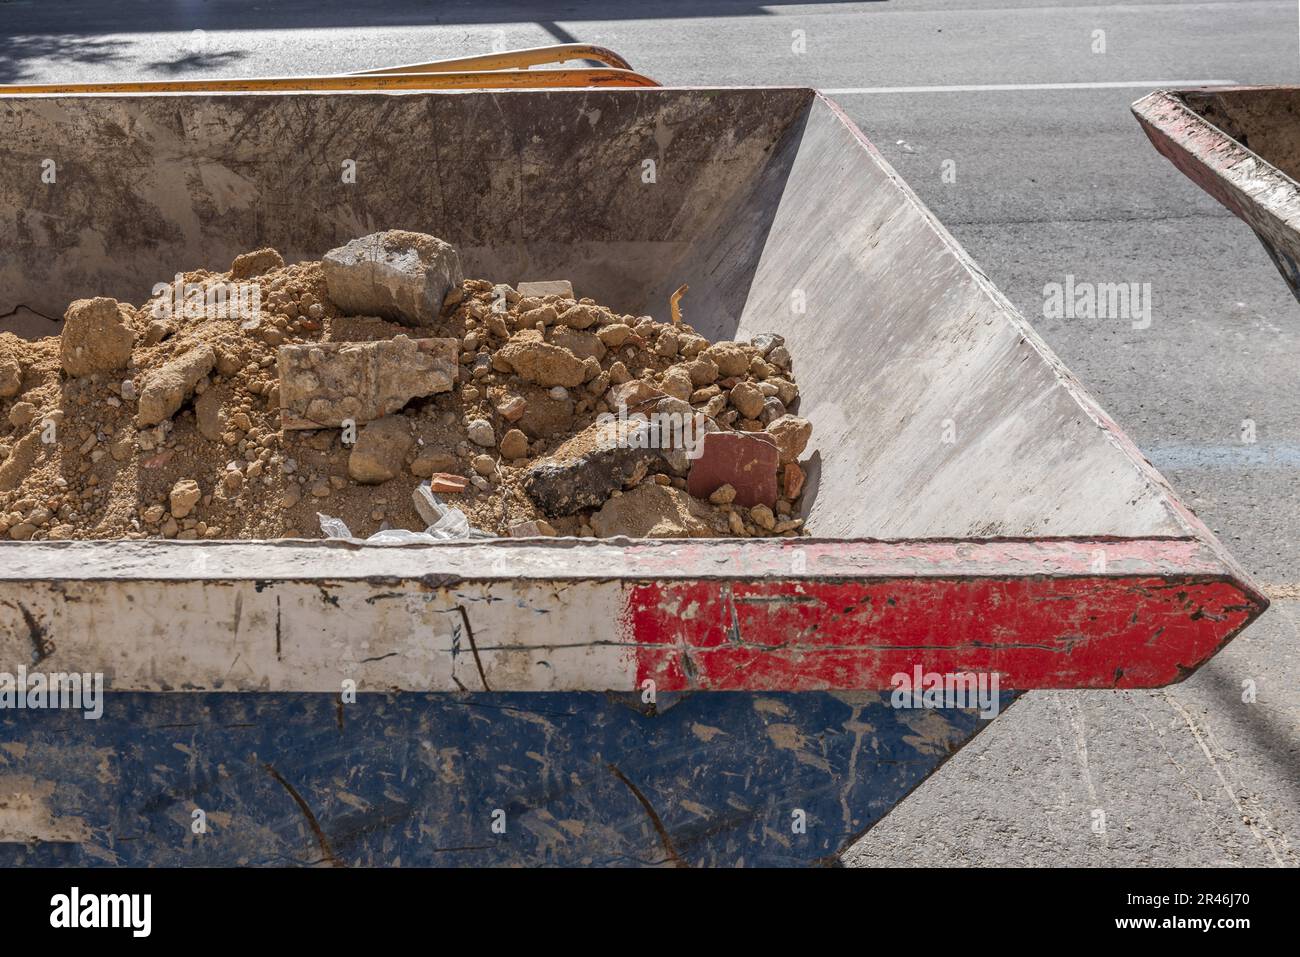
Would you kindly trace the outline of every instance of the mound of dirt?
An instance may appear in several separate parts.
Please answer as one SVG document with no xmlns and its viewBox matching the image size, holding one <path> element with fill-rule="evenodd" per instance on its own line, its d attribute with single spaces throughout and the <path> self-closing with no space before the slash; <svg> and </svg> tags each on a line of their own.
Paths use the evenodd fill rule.
<svg viewBox="0 0 1300 957">
<path fill-rule="evenodd" d="M 811 430 L 796 416 L 798 389 L 783 341 L 769 334 L 747 342 L 709 342 L 688 325 L 623 314 L 586 298 L 557 295 L 523 296 L 510 286 L 471 278 L 453 284 L 432 320 L 423 301 L 432 280 L 417 275 L 419 313 L 393 319 L 403 293 L 391 281 L 382 289 L 385 318 L 356 314 L 366 286 L 349 279 L 346 314 L 337 306 L 319 260 L 288 265 L 271 249 L 242 255 L 228 272 L 193 271 L 138 308 L 103 297 L 70 303 L 62 336 L 28 341 L 0 332 L 0 533 L 14 540 L 153 538 L 199 539 L 320 538 L 319 512 L 342 519 L 357 537 L 386 528 L 425 529 L 413 493 L 424 479 L 477 529 L 497 535 L 765 536 L 802 534 L 799 505 L 804 473 L 797 461 Z M 728 466 L 698 457 L 703 433 L 742 432 L 781 451 L 754 458 L 780 473 L 762 478 L 778 497 L 744 507 L 758 492 L 718 482 L 686 491 L 693 468 L 726 476 Z M 398 259 L 389 241 L 384 254 L 410 273 L 427 268 L 419 258 Z"/>
</svg>

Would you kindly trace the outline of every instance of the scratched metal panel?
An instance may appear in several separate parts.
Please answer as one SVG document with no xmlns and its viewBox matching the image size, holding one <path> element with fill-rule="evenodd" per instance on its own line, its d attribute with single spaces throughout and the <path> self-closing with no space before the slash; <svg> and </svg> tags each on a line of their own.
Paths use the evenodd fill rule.
<svg viewBox="0 0 1300 957">
<path fill-rule="evenodd" d="M 0 97 L 0 232 L 10 240 L 0 252 L 0 315 L 19 304 L 59 317 L 71 299 L 99 294 L 139 303 L 154 283 L 182 269 L 221 268 L 247 249 L 273 245 L 290 260 L 319 257 L 325 250 L 378 229 L 404 228 L 437 234 L 458 247 L 468 274 L 515 282 L 520 275 L 564 275 L 586 294 L 634 309 L 648 277 L 657 276 L 753 175 L 780 136 L 813 95 L 810 90 L 788 89 L 714 91 L 693 89 L 489 91 L 448 93 L 224 94 Z M 38 176 L 47 157 L 57 162 L 57 188 L 43 188 Z M 657 163 L 654 187 L 640 181 L 645 160 Z M 343 182 L 343 162 L 355 163 L 355 181 Z"/>
<path fill-rule="evenodd" d="M 830 862 L 988 722 L 971 710 L 895 710 L 886 695 L 809 693 L 663 695 L 653 715 L 634 697 L 586 693 L 429 695 L 364 695 L 348 706 L 325 694 L 110 693 L 101 720 L 86 720 L 74 711 L 0 711 L 0 866 L 35 865 L 597 865 L 804 865 Z M 206 812 L 207 834 L 192 834 L 193 809 Z M 505 810 L 506 834 L 492 833 L 493 810 Z M 805 814 L 806 833 L 793 832 L 796 810 Z"/>
<path fill-rule="evenodd" d="M 1300 300 L 1300 184 L 1295 180 L 1300 173 L 1300 87 L 1245 87 L 1211 90 L 1156 91 L 1133 105 L 1133 111 L 1155 148 L 1202 189 L 1251 227 L 1295 296 Z"/>
<path fill-rule="evenodd" d="M 25 573 L 0 573 L 0 671 L 38 664 L 50 671 L 103 672 L 114 691 L 337 691 L 347 678 L 361 691 L 634 691 L 650 678 L 660 690 L 765 691 L 879 690 L 915 665 L 938 672 L 997 671 L 1005 688 L 1150 687 L 1182 680 L 1267 606 L 1212 549 L 1196 542 L 831 543 L 808 540 L 747 543 L 707 542 L 612 544 L 587 542 L 368 549 L 356 546 L 163 543 L 17 545 L 8 550 L 26 556 Z M 657 570 L 653 581 L 626 572 Z"/>
</svg>

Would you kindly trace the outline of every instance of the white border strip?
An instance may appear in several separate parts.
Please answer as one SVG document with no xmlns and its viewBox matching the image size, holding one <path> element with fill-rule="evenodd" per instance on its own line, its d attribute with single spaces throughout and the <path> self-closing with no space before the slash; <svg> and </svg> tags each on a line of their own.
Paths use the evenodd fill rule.
<svg viewBox="0 0 1300 957">
<path fill-rule="evenodd" d="M 827 95 L 948 93 L 1043 91 L 1143 88 L 1152 90 L 1164 88 L 1178 88 L 1237 85 L 1235 81 L 1220 79 L 1202 80 L 1164 80 L 1096 82 L 959 85 L 874 87 L 824 88 L 819 91 Z"/>
</svg>

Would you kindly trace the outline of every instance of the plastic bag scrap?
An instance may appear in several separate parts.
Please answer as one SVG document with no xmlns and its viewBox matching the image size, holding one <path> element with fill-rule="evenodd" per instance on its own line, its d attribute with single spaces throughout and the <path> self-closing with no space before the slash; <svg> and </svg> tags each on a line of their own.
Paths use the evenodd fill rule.
<svg viewBox="0 0 1300 957">
<path fill-rule="evenodd" d="M 370 545 L 389 545 L 486 539 L 494 536 L 470 526 L 467 516 L 459 509 L 446 505 L 432 491 L 427 480 L 415 488 L 413 495 L 416 507 L 422 518 L 431 523 L 422 533 L 404 529 L 384 528 L 364 540 L 355 539 L 347 525 L 341 519 L 318 513 L 321 529 L 326 539 L 345 539 L 363 542 Z"/>
</svg>

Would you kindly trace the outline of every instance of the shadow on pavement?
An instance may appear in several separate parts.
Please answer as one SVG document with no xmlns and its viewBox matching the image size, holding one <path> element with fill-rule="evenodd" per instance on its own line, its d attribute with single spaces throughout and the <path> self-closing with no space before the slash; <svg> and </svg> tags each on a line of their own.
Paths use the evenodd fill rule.
<svg viewBox="0 0 1300 957">
<path fill-rule="evenodd" d="M 23 66 L 24 61 L 31 60 L 56 59 L 71 66 L 110 63 L 122 58 L 115 41 L 65 35 L 14 38 L 0 35 L 0 82 L 9 83 L 21 81 L 31 74 Z"/>
<path fill-rule="evenodd" d="M 248 53 L 241 51 L 224 51 L 212 53 L 186 53 L 170 60 L 153 61 L 149 65 L 150 69 L 171 74 L 178 74 L 189 71 L 220 67 L 244 59 Z"/>
<path fill-rule="evenodd" d="M 100 63 L 116 58 L 105 35 L 169 32 L 343 28 L 536 23 L 560 42 L 575 42 L 576 38 L 559 23 L 588 20 L 659 19 L 770 15 L 762 0 L 650 0 L 641 3 L 612 4 L 605 0 L 569 0 L 563 3 L 525 2 L 518 0 L 396 0 L 379 4 L 358 3 L 353 0 L 293 0 L 249 6 L 245 0 L 209 0 L 203 3 L 158 3 L 154 0 L 128 0 L 107 4 L 94 0 L 31 2 L 0 0 L 0 83 L 17 83 L 32 76 L 23 61 L 56 58 L 71 64 Z M 152 66 L 170 73 L 228 62 L 232 54 L 196 54 Z M 822 0 L 783 0 L 786 5 L 825 4 Z M 691 39 L 684 29 L 683 43 Z M 850 0 L 828 0 L 833 4 Z"/>
<path fill-rule="evenodd" d="M 1260 705 L 1244 705 L 1242 701 L 1242 689 L 1236 678 L 1225 673 L 1223 667 L 1215 667 L 1212 661 L 1197 673 L 1210 687 L 1222 706 L 1215 711 L 1216 718 L 1221 716 L 1252 740 L 1254 744 L 1275 768 L 1279 777 L 1290 790 L 1295 803 L 1300 806 L 1300 730 L 1275 719 Z"/>
</svg>

